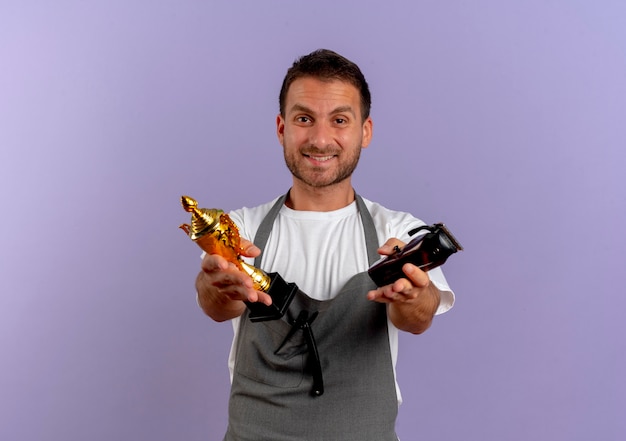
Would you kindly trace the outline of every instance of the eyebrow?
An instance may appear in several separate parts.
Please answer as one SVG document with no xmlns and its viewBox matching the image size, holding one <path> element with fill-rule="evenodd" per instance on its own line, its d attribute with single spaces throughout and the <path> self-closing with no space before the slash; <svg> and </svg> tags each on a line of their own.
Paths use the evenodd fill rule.
<svg viewBox="0 0 626 441">
<path fill-rule="evenodd" d="M 331 115 L 339 113 L 349 113 L 356 116 L 353 109 L 349 104 L 344 106 L 340 106 L 332 110 L 329 114 Z M 291 109 L 291 112 L 304 112 L 310 114 L 315 113 L 311 109 L 303 105 L 299 104 L 294 104 Z"/>
</svg>

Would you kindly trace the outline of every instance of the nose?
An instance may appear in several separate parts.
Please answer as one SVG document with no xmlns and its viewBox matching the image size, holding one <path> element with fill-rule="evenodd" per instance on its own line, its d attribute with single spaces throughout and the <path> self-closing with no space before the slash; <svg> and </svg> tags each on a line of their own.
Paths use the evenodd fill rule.
<svg viewBox="0 0 626 441">
<path fill-rule="evenodd" d="M 329 125 L 322 122 L 318 122 L 312 126 L 309 133 L 309 143 L 314 146 L 321 148 L 325 147 L 329 145 L 333 144 L 333 138 L 332 129 Z"/>
</svg>

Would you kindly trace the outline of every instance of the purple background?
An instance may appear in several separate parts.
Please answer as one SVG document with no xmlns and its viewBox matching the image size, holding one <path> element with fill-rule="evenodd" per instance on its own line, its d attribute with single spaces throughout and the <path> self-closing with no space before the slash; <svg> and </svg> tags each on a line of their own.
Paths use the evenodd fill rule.
<svg viewBox="0 0 626 441">
<path fill-rule="evenodd" d="M 399 374 L 404 396 L 397 430 L 402 440 L 623 440 L 626 436 L 626 358 L 624 312 L 626 148 L 626 5 L 623 1 L 315 1 L 3 1 L 0 6 L 0 351 L 0 440 L 219 440 L 225 428 L 228 387 L 227 359 L 231 325 L 213 323 L 196 307 L 193 280 L 199 268 L 199 249 L 176 228 L 189 219 L 178 203 L 181 194 L 193 195 L 205 206 L 229 209 L 266 202 L 290 186 L 274 126 L 280 80 L 295 57 L 321 47 L 333 48 L 360 64 L 373 90 L 374 141 L 364 154 L 354 182 L 359 193 L 393 208 L 409 211 L 428 222 L 445 221 L 467 250 L 450 258 L 444 270 L 457 295 L 457 306 L 422 336 L 402 335 Z"/>
</svg>

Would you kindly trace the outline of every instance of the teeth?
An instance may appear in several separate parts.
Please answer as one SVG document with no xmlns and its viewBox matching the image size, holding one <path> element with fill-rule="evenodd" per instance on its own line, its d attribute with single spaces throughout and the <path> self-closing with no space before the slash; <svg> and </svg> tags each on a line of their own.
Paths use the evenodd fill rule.
<svg viewBox="0 0 626 441">
<path fill-rule="evenodd" d="M 326 156 L 320 157 L 310 156 L 314 159 L 318 161 L 323 162 L 329 160 L 333 158 L 332 154 L 331 156 Z"/>
</svg>

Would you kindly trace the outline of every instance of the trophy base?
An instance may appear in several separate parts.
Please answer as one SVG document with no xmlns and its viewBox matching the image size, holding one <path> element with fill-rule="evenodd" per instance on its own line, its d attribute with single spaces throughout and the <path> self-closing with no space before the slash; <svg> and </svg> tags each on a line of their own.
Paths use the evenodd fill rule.
<svg viewBox="0 0 626 441">
<path fill-rule="evenodd" d="M 271 280 L 270 287 L 267 293 L 272 297 L 272 304 L 268 306 L 262 303 L 254 302 L 245 302 L 249 311 L 249 319 L 253 322 L 266 321 L 280 319 L 286 312 L 298 289 L 295 283 L 288 283 L 277 273 L 268 273 Z"/>
</svg>

